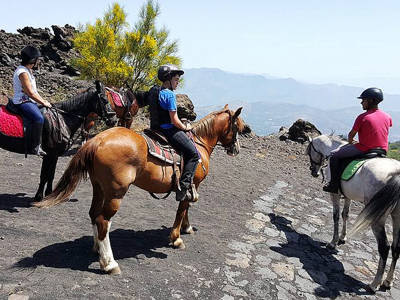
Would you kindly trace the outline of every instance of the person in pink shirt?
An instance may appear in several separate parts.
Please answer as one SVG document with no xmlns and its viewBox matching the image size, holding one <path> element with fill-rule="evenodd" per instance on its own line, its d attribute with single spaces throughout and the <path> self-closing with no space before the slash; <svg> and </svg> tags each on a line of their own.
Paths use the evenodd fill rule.
<svg viewBox="0 0 400 300">
<path fill-rule="evenodd" d="M 348 144 L 332 151 L 329 162 L 330 166 L 331 178 L 330 182 L 326 184 L 323 188 L 324 191 L 332 193 L 338 193 L 338 189 L 340 184 L 340 160 L 346 158 L 358 156 L 368 152 L 374 149 L 379 149 L 384 150 L 385 154 L 388 149 L 388 139 L 389 129 L 392 125 L 392 120 L 389 114 L 384 112 L 378 108 L 378 104 L 383 100 L 383 94 L 381 89 L 377 88 L 369 88 L 364 90 L 358 98 L 361 99 L 362 108 L 367 111 L 357 117 L 351 130 L 348 135 Z M 355 141 L 354 138 L 356 134 L 358 134 L 359 142 Z"/>
</svg>

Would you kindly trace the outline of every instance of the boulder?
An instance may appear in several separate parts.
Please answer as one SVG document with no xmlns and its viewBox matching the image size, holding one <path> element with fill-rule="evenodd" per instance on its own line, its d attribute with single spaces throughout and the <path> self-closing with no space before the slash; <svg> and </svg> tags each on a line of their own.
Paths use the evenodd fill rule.
<svg viewBox="0 0 400 300">
<path fill-rule="evenodd" d="M 194 106 L 192 102 L 189 97 L 185 94 L 176 94 L 177 102 L 178 115 L 180 119 L 188 119 L 189 121 L 193 121 L 195 120 L 197 116 L 195 112 L 194 111 Z"/>
<path fill-rule="evenodd" d="M 292 126 L 286 131 L 286 128 L 282 127 L 281 128 L 280 133 L 282 130 L 283 134 L 279 137 L 280 140 L 284 140 L 289 139 L 296 142 L 303 143 L 319 135 L 321 135 L 321 132 L 311 123 L 307 121 L 300 119 L 299 119 L 295 122 L 294 122 Z"/>
</svg>

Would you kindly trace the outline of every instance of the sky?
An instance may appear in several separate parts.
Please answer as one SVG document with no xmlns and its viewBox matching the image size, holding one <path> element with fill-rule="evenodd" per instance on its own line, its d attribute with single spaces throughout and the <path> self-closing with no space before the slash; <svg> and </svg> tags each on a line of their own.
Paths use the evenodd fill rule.
<svg viewBox="0 0 400 300">
<path fill-rule="evenodd" d="M 300 81 L 312 83 L 332 83 L 364 87 L 375 86 L 381 87 L 385 92 L 400 94 L 400 1 L 396 0 L 279 0 L 260 0 L 239 1 L 231 0 L 160 0 L 161 15 L 157 18 L 157 27 L 167 27 L 171 39 L 178 41 L 179 55 L 182 59 L 184 68 L 210 67 L 236 73 L 262 74 L 280 78 L 293 78 Z M 28 26 L 41 28 L 69 24 L 75 26 L 88 23 L 93 24 L 96 18 L 101 18 L 109 7 L 115 2 L 119 3 L 128 15 L 127 20 L 132 27 L 136 21 L 140 10 L 146 0 L 78 0 L 59 1 L 55 0 L 19 1 L 0 0 L 0 28 L 8 32 L 16 33 L 16 29 Z"/>
</svg>

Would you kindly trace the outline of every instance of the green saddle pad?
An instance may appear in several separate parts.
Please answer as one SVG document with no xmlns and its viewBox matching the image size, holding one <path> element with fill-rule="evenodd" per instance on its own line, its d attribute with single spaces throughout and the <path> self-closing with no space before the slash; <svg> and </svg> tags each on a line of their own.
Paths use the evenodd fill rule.
<svg viewBox="0 0 400 300">
<path fill-rule="evenodd" d="M 342 174 L 341 177 L 342 180 L 347 181 L 351 179 L 352 177 L 361 166 L 365 163 L 366 159 L 358 159 L 350 162 L 345 169 Z"/>
</svg>

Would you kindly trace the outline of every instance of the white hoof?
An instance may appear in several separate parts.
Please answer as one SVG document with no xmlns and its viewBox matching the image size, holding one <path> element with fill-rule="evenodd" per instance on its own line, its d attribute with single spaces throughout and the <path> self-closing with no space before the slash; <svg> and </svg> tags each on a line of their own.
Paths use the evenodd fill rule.
<svg viewBox="0 0 400 300">
<path fill-rule="evenodd" d="M 181 238 L 177 238 L 172 244 L 173 244 L 173 247 L 180 249 L 185 249 L 185 246 L 182 239 Z"/>
<path fill-rule="evenodd" d="M 188 234 L 194 234 L 194 231 L 192 226 L 191 225 L 182 231 L 185 233 Z"/>
</svg>

